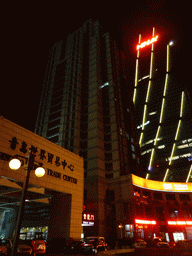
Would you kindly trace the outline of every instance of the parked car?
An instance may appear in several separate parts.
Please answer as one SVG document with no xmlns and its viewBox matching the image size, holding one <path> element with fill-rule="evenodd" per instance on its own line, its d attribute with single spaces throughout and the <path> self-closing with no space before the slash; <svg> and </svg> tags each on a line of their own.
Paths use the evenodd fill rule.
<svg viewBox="0 0 192 256">
<path fill-rule="evenodd" d="M 104 237 L 88 237 L 84 239 L 84 243 L 81 246 L 81 251 L 82 255 L 84 253 L 92 254 L 95 254 L 101 251 L 106 251 L 107 249 L 107 244 Z"/>
<path fill-rule="evenodd" d="M 176 242 L 175 243 L 173 246 L 173 248 L 181 248 L 192 249 L 192 240 L 186 240 L 188 239 L 184 240 L 180 240 Z"/>
<path fill-rule="evenodd" d="M 33 255 L 41 255 L 46 253 L 46 244 L 44 240 L 42 239 L 34 239 L 32 240 L 24 240 L 24 244 L 25 243 L 31 247 L 32 247 L 33 253 Z"/>
<path fill-rule="evenodd" d="M 151 243 L 153 247 L 162 247 L 169 248 L 169 243 L 165 241 L 166 240 L 161 237 L 155 237 L 152 239 L 152 243 Z"/>
<path fill-rule="evenodd" d="M 76 254 L 81 254 L 82 250 L 82 246 L 84 245 L 84 242 L 80 240 L 69 240 L 66 245 L 65 254 L 71 255 L 71 254 L 75 255 Z"/>
<path fill-rule="evenodd" d="M 146 248 L 147 244 L 143 239 L 138 239 L 133 243 L 133 247 L 136 248 Z"/>
<path fill-rule="evenodd" d="M 24 243 L 24 240 L 19 240 L 18 243 L 17 251 L 17 255 L 31 255 L 32 253 L 32 247 Z M 1 243 L 6 246 L 7 250 L 7 254 L 10 255 L 12 250 L 13 244 L 13 239 L 3 239 L 2 238 Z"/>
<path fill-rule="evenodd" d="M 3 239 L 1 239 L 0 242 L 0 255 L 7 255 L 7 248 L 5 244 Z"/>
</svg>

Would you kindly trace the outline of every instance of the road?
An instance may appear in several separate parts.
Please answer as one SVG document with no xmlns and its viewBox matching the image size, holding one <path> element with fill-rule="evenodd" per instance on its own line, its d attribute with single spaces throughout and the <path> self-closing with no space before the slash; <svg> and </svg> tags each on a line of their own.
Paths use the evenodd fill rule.
<svg viewBox="0 0 192 256">
<path fill-rule="evenodd" d="M 175 249 L 171 248 L 146 248 L 142 249 L 122 249 L 108 250 L 104 252 L 100 252 L 96 255 L 99 256 L 109 256 L 116 255 L 121 256 L 119 255 L 126 256 L 192 256 L 192 249 L 187 249 L 179 248 Z M 66 254 L 62 253 L 59 253 L 55 254 L 48 254 L 45 256 L 67 256 Z M 76 254 L 75 256 L 81 256 L 80 254 Z M 74 256 L 72 255 L 71 255 L 69 256 Z M 83 254 L 82 256 L 84 256 Z"/>
</svg>

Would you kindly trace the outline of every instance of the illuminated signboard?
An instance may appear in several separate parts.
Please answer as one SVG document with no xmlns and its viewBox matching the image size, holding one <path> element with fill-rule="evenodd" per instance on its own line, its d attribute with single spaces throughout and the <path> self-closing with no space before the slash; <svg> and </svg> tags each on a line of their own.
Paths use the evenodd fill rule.
<svg viewBox="0 0 192 256">
<path fill-rule="evenodd" d="M 192 183 L 182 183 L 164 182 L 151 180 L 143 178 L 137 176 L 132 174 L 132 184 L 139 187 L 147 189 L 160 191 L 175 192 L 191 192 L 192 190 Z"/>
<path fill-rule="evenodd" d="M 94 214 L 90 213 L 83 212 L 82 219 L 82 226 L 93 226 L 94 224 Z"/>
<path fill-rule="evenodd" d="M 187 226 L 192 225 L 192 221 L 168 221 L 168 225 L 189 225 Z"/>
<path fill-rule="evenodd" d="M 152 37 L 152 38 L 146 41 L 145 41 L 142 43 L 138 45 L 137 46 L 137 50 L 141 49 L 139 48 L 144 48 L 144 47 L 153 43 L 157 41 L 158 37 L 157 35 L 156 37 Z"/>
<path fill-rule="evenodd" d="M 135 223 L 138 224 L 145 224 L 156 225 L 156 221 L 154 220 L 149 221 L 151 220 L 145 220 L 135 219 Z"/>
</svg>

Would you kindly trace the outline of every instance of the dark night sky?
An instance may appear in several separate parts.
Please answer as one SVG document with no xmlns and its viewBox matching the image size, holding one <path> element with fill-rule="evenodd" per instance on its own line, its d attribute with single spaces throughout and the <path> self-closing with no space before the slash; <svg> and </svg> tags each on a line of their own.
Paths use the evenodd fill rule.
<svg viewBox="0 0 192 256">
<path fill-rule="evenodd" d="M 50 3 L 41 1 L 24 4 L 19 6 L 18 3 L 1 8 L 3 16 L 1 35 L 2 47 L 1 63 L 3 64 L 1 86 L 0 115 L 34 132 L 34 130 L 39 103 L 50 49 L 54 43 L 78 29 L 87 19 L 99 20 L 106 31 L 110 31 L 122 47 L 126 54 L 129 71 L 128 71 L 130 83 L 132 84 L 135 70 L 136 47 L 139 33 L 144 34 L 151 33 L 154 26 L 158 32 L 162 41 L 162 47 L 170 39 L 175 40 L 176 54 L 176 64 L 182 78 L 184 77 L 182 86 L 190 84 L 190 73 L 186 73 L 191 68 L 185 64 L 191 57 L 188 46 L 191 35 L 190 34 L 189 24 L 190 18 L 189 7 L 182 2 L 171 1 L 167 4 L 165 0 L 158 1 L 147 0 L 149 1 L 137 1 L 137 5 L 131 1 L 129 5 L 127 1 L 116 1 L 116 5 L 111 5 L 112 1 L 100 2 L 88 2 L 88 4 L 81 4 L 85 1 L 74 1 L 65 5 L 55 1 Z M 109 3 L 108 9 L 103 3 Z M 97 3 L 97 8 L 93 5 Z"/>
</svg>

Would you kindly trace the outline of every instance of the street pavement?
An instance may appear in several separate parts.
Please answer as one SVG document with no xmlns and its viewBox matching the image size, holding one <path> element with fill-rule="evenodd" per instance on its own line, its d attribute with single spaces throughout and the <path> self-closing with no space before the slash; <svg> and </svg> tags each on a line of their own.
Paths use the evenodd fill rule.
<svg viewBox="0 0 192 256">
<path fill-rule="evenodd" d="M 97 256 L 107 256 L 116 255 L 121 256 L 119 255 L 126 256 L 192 256 L 192 249 L 176 248 L 178 249 L 168 248 L 145 248 L 141 249 L 137 248 L 139 249 L 116 249 L 112 250 L 102 251 L 97 254 Z M 46 254 L 46 256 L 68 256 L 64 253 L 57 253 L 55 254 Z M 77 256 L 81 256 L 79 253 L 73 256 Z M 85 254 L 86 255 L 88 256 L 89 255 Z M 74 255 L 69 255 L 72 256 Z"/>
</svg>

